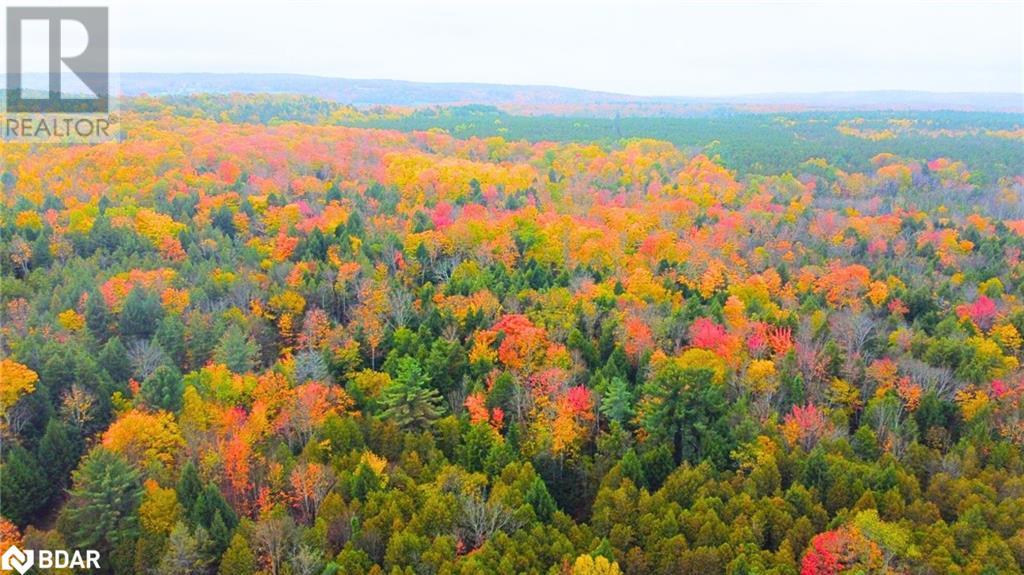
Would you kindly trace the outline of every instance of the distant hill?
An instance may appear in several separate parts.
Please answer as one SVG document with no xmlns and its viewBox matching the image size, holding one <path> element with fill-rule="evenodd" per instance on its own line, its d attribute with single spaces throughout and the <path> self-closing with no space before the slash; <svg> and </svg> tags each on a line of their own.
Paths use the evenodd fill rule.
<svg viewBox="0 0 1024 575">
<path fill-rule="evenodd" d="M 535 107 L 557 113 L 566 111 L 628 107 L 634 112 L 648 110 L 658 115 L 689 114 L 725 107 L 733 107 L 751 111 L 766 111 L 804 109 L 819 110 L 950 110 L 1024 112 L 1024 93 L 942 93 L 907 91 L 836 92 L 779 94 L 760 94 L 705 98 L 678 96 L 648 97 L 551 86 L 511 85 L 471 83 L 430 83 L 392 80 L 350 79 L 291 74 L 124 73 L 119 76 L 121 94 L 126 96 L 149 95 L 179 95 L 195 93 L 284 93 L 308 95 L 353 105 L 404 105 L 413 106 L 467 104 L 482 104 L 511 107 Z M 43 87 L 44 76 L 26 78 L 25 87 Z"/>
</svg>

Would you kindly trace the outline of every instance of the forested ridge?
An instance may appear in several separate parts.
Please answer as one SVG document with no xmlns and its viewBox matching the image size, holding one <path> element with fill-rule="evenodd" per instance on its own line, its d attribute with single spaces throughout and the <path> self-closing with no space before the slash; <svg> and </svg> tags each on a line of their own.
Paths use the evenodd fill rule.
<svg viewBox="0 0 1024 575">
<path fill-rule="evenodd" d="M 204 574 L 481 573 L 656 574 L 1021 573 L 1024 566 L 1024 373 L 1020 367 L 1024 313 L 1024 134 L 1020 115 L 937 112 L 745 114 L 723 118 L 566 118 L 519 116 L 484 107 L 355 109 L 300 96 L 234 95 L 135 99 L 122 103 L 124 136 L 116 145 L 33 147 L 3 142 L 0 219 L 0 434 L 0 542 L 30 549 L 99 549 L 105 573 Z"/>
</svg>

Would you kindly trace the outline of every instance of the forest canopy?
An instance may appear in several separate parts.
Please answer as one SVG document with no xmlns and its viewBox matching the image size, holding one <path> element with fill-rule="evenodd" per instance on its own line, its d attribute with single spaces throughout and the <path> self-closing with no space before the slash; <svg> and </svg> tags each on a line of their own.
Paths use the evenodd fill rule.
<svg viewBox="0 0 1024 575">
<path fill-rule="evenodd" d="M 93 146 L 3 145 L 0 217 L 0 428 L 3 444 L 0 540 L 26 548 L 98 548 L 105 573 L 210 574 L 475 573 L 656 574 L 1021 573 L 1024 568 L 1024 260 L 1024 117 L 1011 114 L 944 112 L 725 113 L 689 118 L 526 115 L 490 107 L 358 108 L 283 94 L 135 98 L 123 103 L 123 142 Z"/>
</svg>

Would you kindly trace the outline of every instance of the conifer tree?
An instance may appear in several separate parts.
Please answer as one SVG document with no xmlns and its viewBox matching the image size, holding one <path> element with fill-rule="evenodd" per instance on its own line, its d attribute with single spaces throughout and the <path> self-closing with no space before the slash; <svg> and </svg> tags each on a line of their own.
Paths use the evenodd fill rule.
<svg viewBox="0 0 1024 575">
<path fill-rule="evenodd" d="M 2 491 L 2 515 L 22 528 L 46 505 L 50 495 L 50 485 L 42 468 L 33 454 L 20 445 L 14 445 L 8 452 L 6 461 L 0 470 L 0 491 Z"/>
<path fill-rule="evenodd" d="M 437 391 L 427 386 L 426 378 L 418 362 L 413 358 L 406 356 L 399 361 L 396 378 L 383 392 L 382 403 L 385 408 L 383 418 L 394 421 L 402 428 L 416 430 L 425 429 L 430 422 L 438 418 L 442 411 L 440 406 L 441 398 Z"/>
<path fill-rule="evenodd" d="M 132 544 L 139 534 L 138 510 L 143 494 L 139 473 L 120 456 L 102 447 L 96 447 L 86 456 L 73 474 L 73 486 L 70 499 L 58 524 L 68 544 L 73 547 L 95 549 L 106 552 Z"/>
</svg>

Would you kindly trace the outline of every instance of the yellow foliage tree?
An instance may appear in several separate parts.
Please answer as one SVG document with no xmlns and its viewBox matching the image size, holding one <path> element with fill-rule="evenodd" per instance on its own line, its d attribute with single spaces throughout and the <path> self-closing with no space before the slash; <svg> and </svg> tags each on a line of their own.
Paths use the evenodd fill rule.
<svg viewBox="0 0 1024 575">
<path fill-rule="evenodd" d="M 621 571 L 617 563 L 609 560 L 603 556 L 593 557 L 589 555 L 582 555 L 577 558 L 573 564 L 571 574 L 574 575 L 621 575 Z"/>
<path fill-rule="evenodd" d="M 172 414 L 165 412 L 150 413 L 135 409 L 125 414 L 112 424 L 104 434 L 102 440 L 103 445 L 110 450 L 124 455 L 128 460 L 142 469 L 158 474 L 174 466 L 178 452 L 185 443 Z"/>
<path fill-rule="evenodd" d="M 6 415 L 7 410 L 15 404 L 21 397 L 34 391 L 38 376 L 33 370 L 8 358 L 4 358 L 0 363 L 0 417 Z"/>
</svg>

